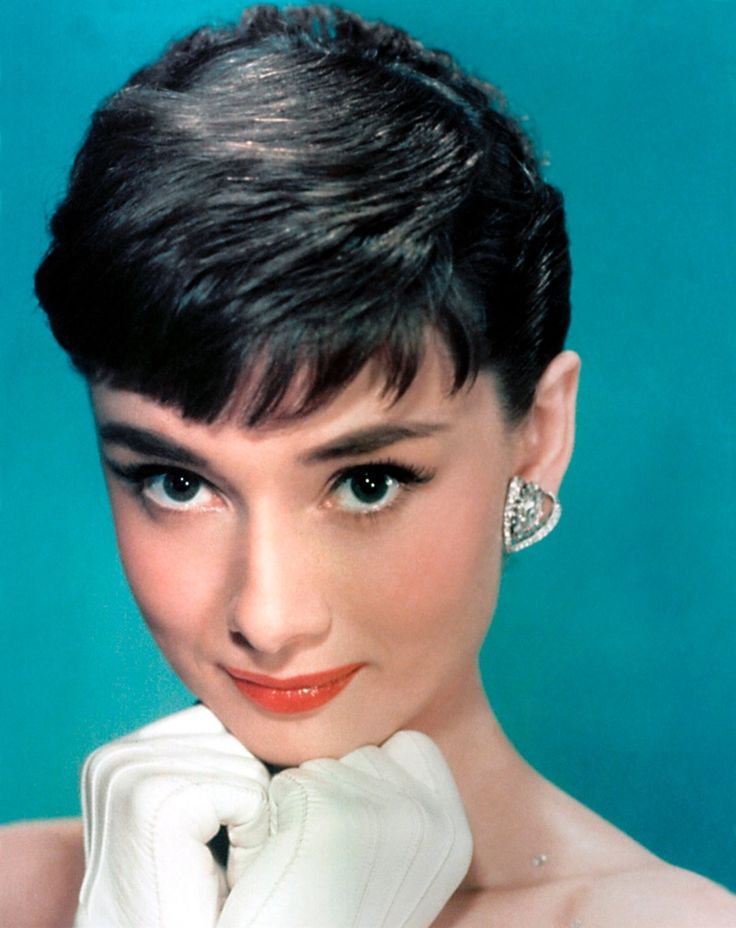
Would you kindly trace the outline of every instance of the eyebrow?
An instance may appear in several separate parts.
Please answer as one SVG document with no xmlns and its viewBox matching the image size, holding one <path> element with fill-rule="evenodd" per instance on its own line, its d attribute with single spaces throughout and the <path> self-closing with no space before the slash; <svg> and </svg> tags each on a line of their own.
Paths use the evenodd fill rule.
<svg viewBox="0 0 736 928">
<path fill-rule="evenodd" d="M 98 429 L 98 433 L 102 442 L 121 446 L 138 453 L 152 457 L 163 458 L 174 463 L 199 468 L 204 468 L 208 466 L 207 460 L 183 446 L 171 441 L 156 433 L 123 423 L 113 422 L 101 423 Z"/>
<path fill-rule="evenodd" d="M 314 463 L 361 455 L 377 451 L 403 440 L 429 437 L 437 432 L 445 430 L 450 426 L 446 422 L 418 422 L 410 424 L 385 424 L 363 428 L 346 434 L 324 445 L 311 449 L 298 457 L 301 463 Z"/>
<path fill-rule="evenodd" d="M 447 422 L 418 422 L 410 424 L 383 424 L 355 430 L 325 444 L 311 449 L 299 455 L 299 463 L 309 464 L 362 455 L 374 452 L 404 440 L 428 437 L 449 427 Z M 111 421 L 100 424 L 97 432 L 104 443 L 122 446 L 134 452 L 151 457 L 162 458 L 173 463 L 198 468 L 207 468 L 208 460 L 189 449 L 154 432 L 124 423 Z"/>
</svg>

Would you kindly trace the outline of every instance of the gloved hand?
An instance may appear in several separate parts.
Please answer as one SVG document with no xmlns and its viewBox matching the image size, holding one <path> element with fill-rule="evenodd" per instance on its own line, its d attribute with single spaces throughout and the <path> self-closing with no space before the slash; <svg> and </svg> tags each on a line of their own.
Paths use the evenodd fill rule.
<svg viewBox="0 0 736 928">
<path fill-rule="evenodd" d="M 200 705 L 170 716 L 100 748 L 87 759 L 82 776 L 86 869 L 74 928 L 215 928 L 227 890 L 224 874 L 206 845 L 224 822 L 237 845 L 231 854 L 231 866 L 243 869 L 250 854 L 256 853 L 269 834 L 268 770 L 232 736 L 206 707 Z"/>
<path fill-rule="evenodd" d="M 227 868 L 231 888 L 217 928 L 426 928 L 431 925 L 467 872 L 472 854 L 472 838 L 455 782 L 440 751 L 426 735 L 402 730 L 380 747 L 363 747 L 338 760 L 314 760 L 276 774 L 269 788 L 272 811 L 271 836 L 248 862 L 232 858 Z"/>
</svg>

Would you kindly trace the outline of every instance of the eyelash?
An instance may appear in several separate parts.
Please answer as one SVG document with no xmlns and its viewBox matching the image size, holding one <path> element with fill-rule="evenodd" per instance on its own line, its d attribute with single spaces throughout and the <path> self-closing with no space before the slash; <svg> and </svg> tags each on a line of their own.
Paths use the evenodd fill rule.
<svg viewBox="0 0 736 928">
<path fill-rule="evenodd" d="M 169 475 L 190 478 L 199 482 L 204 486 L 216 491 L 209 481 L 192 471 L 178 467 L 152 463 L 124 465 L 113 461 L 106 457 L 105 462 L 111 471 L 119 478 L 132 487 L 135 494 L 141 501 L 148 502 L 162 510 L 172 512 L 183 512 L 188 511 L 183 507 L 179 510 L 175 507 L 165 507 L 148 498 L 145 492 L 147 482 L 153 478 Z"/>
<path fill-rule="evenodd" d="M 393 478 L 399 485 L 400 489 L 393 501 L 383 505 L 379 505 L 375 508 L 345 513 L 362 520 L 375 519 L 394 509 L 401 501 L 405 493 L 431 481 L 434 476 L 434 470 L 406 465 L 390 458 L 347 466 L 337 472 L 330 481 L 330 493 L 334 494 L 342 484 L 352 477 L 362 473 L 371 472 Z"/>
<path fill-rule="evenodd" d="M 386 476 L 396 481 L 400 488 L 394 500 L 384 505 L 378 505 L 372 509 L 358 510 L 351 512 L 345 510 L 345 514 L 360 519 L 374 519 L 395 508 L 405 493 L 432 480 L 435 471 L 429 469 L 405 465 L 391 458 L 387 458 L 344 467 L 331 477 L 329 484 L 329 491 L 332 495 L 352 477 L 366 473 L 373 473 Z M 215 490 L 208 481 L 194 472 L 185 469 L 152 463 L 123 465 L 106 458 L 106 464 L 114 474 L 132 487 L 138 497 L 145 500 L 145 485 L 147 480 L 165 475 L 180 475 L 200 481 L 205 485 Z M 176 507 L 171 507 L 170 512 L 177 512 Z"/>
</svg>

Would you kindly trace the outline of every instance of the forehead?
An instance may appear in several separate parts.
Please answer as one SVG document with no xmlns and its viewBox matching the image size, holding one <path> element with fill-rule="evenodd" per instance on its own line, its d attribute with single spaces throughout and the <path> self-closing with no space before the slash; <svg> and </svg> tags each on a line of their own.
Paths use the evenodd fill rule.
<svg viewBox="0 0 736 928">
<path fill-rule="evenodd" d="M 289 403 L 299 402 L 299 377 L 283 402 L 286 414 L 248 428 L 240 420 L 236 393 L 225 415 L 210 424 L 184 418 L 178 410 L 139 393 L 98 384 L 91 387 L 92 404 L 98 423 L 123 422 L 173 435 L 182 440 L 204 438 L 209 440 L 236 435 L 254 442 L 271 444 L 293 441 L 299 444 L 306 440 L 318 442 L 358 427 L 392 423 L 441 421 L 456 425 L 464 423 L 470 428 L 484 426 L 503 431 L 503 419 L 494 383 L 490 375 L 481 374 L 475 382 L 452 393 L 453 366 L 442 347 L 430 341 L 414 379 L 406 392 L 398 399 L 387 393 L 385 372 L 378 361 L 370 361 L 350 383 L 328 401 L 306 416 L 288 417 Z"/>
</svg>

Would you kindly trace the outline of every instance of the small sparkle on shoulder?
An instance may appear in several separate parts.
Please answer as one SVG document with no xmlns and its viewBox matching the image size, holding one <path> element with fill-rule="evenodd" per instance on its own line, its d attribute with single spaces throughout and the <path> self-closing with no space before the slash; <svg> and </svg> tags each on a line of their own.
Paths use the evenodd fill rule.
<svg viewBox="0 0 736 928">
<path fill-rule="evenodd" d="M 543 866 L 547 862 L 548 858 L 545 853 L 541 853 L 536 855 L 532 859 L 532 866 L 537 867 Z"/>
</svg>

